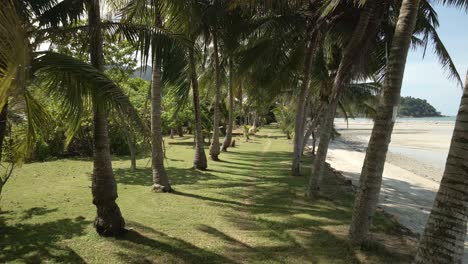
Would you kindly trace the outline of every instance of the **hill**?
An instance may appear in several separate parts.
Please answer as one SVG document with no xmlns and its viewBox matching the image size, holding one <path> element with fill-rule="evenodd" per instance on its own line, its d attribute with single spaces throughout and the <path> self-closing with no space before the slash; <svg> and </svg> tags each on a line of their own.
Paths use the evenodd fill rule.
<svg viewBox="0 0 468 264">
<path fill-rule="evenodd" d="M 441 113 L 436 110 L 431 104 L 427 102 L 427 100 L 411 97 L 401 97 L 401 103 L 399 111 L 399 116 L 404 117 L 442 117 Z"/>
</svg>

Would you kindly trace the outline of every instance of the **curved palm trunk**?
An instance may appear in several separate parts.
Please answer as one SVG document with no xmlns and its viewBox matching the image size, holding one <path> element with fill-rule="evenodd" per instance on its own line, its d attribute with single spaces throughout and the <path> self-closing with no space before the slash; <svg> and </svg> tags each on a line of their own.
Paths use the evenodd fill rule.
<svg viewBox="0 0 468 264">
<path fill-rule="evenodd" d="M 99 235 L 106 236 L 120 236 L 125 230 L 125 222 L 116 201 L 117 197 L 117 187 L 113 173 L 108 132 L 108 126 L 105 112 L 95 103 L 93 109 L 94 119 L 93 117 L 94 131 L 94 168 L 92 178 L 92 189 L 93 203 L 97 208 L 97 214 L 94 225 Z M 101 24 L 99 0 L 93 0 L 89 9 L 89 25 L 92 30 L 90 42 L 90 56 L 92 65 L 102 72 L 104 64 L 101 29 Z"/>
<path fill-rule="evenodd" d="M 314 44 L 315 40 L 311 40 L 307 45 L 305 55 L 305 59 L 303 73 L 303 80 L 300 92 L 296 111 L 294 140 L 293 145 L 294 145 L 292 166 L 291 170 L 292 176 L 300 176 L 300 163 L 303 151 L 304 131 L 304 127 L 305 123 L 308 97 L 309 97 L 310 83 L 310 71 L 313 59 L 314 52 L 315 46 Z"/>
<path fill-rule="evenodd" d="M 418 14 L 419 0 L 404 0 L 401 6 L 400 13 L 393 38 L 386 74 L 381 104 L 378 110 L 363 166 L 360 179 L 360 185 L 355 200 L 352 220 L 349 235 L 353 243 L 360 244 L 367 239 L 373 216 L 376 208 L 381 187 L 382 175 L 393 128 L 395 121 L 400 99 L 400 94 L 408 51 L 410 47 L 412 37 Z"/>
<path fill-rule="evenodd" d="M 320 187 L 323 176 L 323 169 L 325 165 L 329 143 L 331 136 L 334 119 L 340 96 L 345 88 L 350 82 L 353 75 L 353 64 L 366 52 L 364 46 L 370 42 L 376 33 L 380 20 L 380 15 L 374 12 L 378 4 L 378 0 L 371 0 L 366 3 L 365 9 L 361 15 L 358 23 L 353 33 L 352 37 L 345 50 L 336 74 L 334 81 L 331 101 L 325 106 L 326 112 L 319 131 L 320 139 L 316 157 L 315 157 L 309 182 L 307 196 L 311 198 L 319 197 L 320 192 Z"/>
<path fill-rule="evenodd" d="M 315 141 L 314 129 L 315 130 L 322 114 L 323 108 L 323 103 L 320 103 L 318 109 L 317 109 L 315 114 L 311 110 L 311 115 L 312 121 L 308 127 L 302 142 L 303 147 L 301 148 L 305 149 L 306 146 L 309 138 L 311 137 L 312 135 Z M 313 151 L 313 154 L 315 154 L 315 151 Z M 315 143 L 314 141 L 314 145 L 315 147 Z"/>
<path fill-rule="evenodd" d="M 192 87 L 193 97 L 193 103 L 195 119 L 195 155 L 193 165 L 195 169 L 206 170 L 207 168 L 207 161 L 204 149 L 204 140 L 202 130 L 202 126 L 200 108 L 199 98 L 198 81 L 196 71 L 194 52 L 193 47 L 189 51 L 190 75 Z"/>
<path fill-rule="evenodd" d="M 5 140 L 7 126 L 8 102 L 6 102 L 1 112 L 0 113 L 0 161 L 2 160 L 3 148 L 4 138 Z"/>
<path fill-rule="evenodd" d="M 310 198 L 316 198 L 320 194 L 320 190 L 321 184 L 323 177 L 323 171 L 325 164 L 334 121 L 334 119 L 338 103 L 338 100 L 334 100 L 334 101 L 326 106 L 326 112 L 324 117 L 320 126 L 320 130 L 319 143 L 316 156 L 315 157 L 312 169 L 312 174 L 309 180 L 308 190 L 307 195 Z"/>
<path fill-rule="evenodd" d="M 468 214 L 468 168 L 466 160 L 468 154 L 468 72 L 465 81 L 465 86 L 458 114 L 446 164 L 440 187 L 436 196 L 434 204 L 419 245 L 414 264 L 433 263 L 459 263 L 463 263 L 464 245 L 467 228 Z"/>
<path fill-rule="evenodd" d="M 219 135 L 220 112 L 219 107 L 221 83 L 220 82 L 219 63 L 218 44 L 216 32 L 214 32 L 213 35 L 214 52 L 215 74 L 215 83 L 214 116 L 213 131 L 213 135 L 209 151 L 211 158 L 215 161 L 219 161 L 220 148 Z"/>
<path fill-rule="evenodd" d="M 229 81 L 228 85 L 229 107 L 229 119 L 227 127 L 226 132 L 225 138 L 222 145 L 222 150 L 226 152 L 231 145 L 232 139 L 233 124 L 234 112 L 234 104 L 233 83 L 233 66 L 232 59 L 229 59 Z"/>
<path fill-rule="evenodd" d="M 155 57 L 155 61 L 153 64 L 152 83 L 151 94 L 151 126 L 152 148 L 152 167 L 153 183 L 152 190 L 158 192 L 171 192 L 172 190 L 164 165 L 164 158 L 163 143 L 161 125 L 162 125 L 161 118 L 161 107 L 162 101 L 161 88 L 161 78 L 160 65 Z"/>
</svg>

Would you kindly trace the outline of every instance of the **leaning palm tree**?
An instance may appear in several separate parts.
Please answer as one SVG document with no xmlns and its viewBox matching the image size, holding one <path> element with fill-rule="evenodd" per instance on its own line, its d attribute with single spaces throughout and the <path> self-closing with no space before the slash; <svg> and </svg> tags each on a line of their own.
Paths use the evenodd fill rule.
<svg viewBox="0 0 468 264">
<path fill-rule="evenodd" d="M 380 192 L 385 161 L 400 101 L 400 94 L 407 54 L 413 38 L 413 34 L 422 31 L 427 45 L 427 39 L 432 38 L 435 44 L 436 50 L 443 65 L 448 68 L 449 72 L 461 83 L 459 76 L 449 56 L 437 35 L 435 28 L 437 15 L 433 11 L 426 1 L 412 0 L 406 0 L 402 2 L 398 19 L 392 41 L 387 65 L 382 97 L 377 112 L 372 132 L 361 173 L 359 189 L 355 199 L 353 214 L 349 235 L 353 243 L 360 244 L 367 239 Z M 431 14 L 431 19 L 432 23 L 426 18 L 426 14 Z"/>
<path fill-rule="evenodd" d="M 443 176 L 433 207 L 420 242 L 414 263 L 416 264 L 431 263 L 463 263 L 464 246 L 467 228 L 468 216 L 468 169 L 466 165 L 466 160 L 468 148 L 468 126 L 466 120 L 468 120 L 468 71 L 465 81 L 464 91 L 456 120 L 455 127 Z"/>
<path fill-rule="evenodd" d="M 320 193 L 320 188 L 323 175 L 324 167 L 331 135 L 335 114 L 339 104 L 340 98 L 343 92 L 350 83 L 357 70 L 355 66 L 361 59 L 364 54 L 365 47 L 373 40 L 377 34 L 381 15 L 383 11 L 383 4 L 373 0 L 368 0 L 365 4 L 359 18 L 349 42 L 343 50 L 343 54 L 336 73 L 332 90 L 330 94 L 330 98 L 326 103 L 324 115 L 321 125 L 320 132 L 320 140 L 317 152 L 312 169 L 308 187 L 307 196 L 311 198 L 317 197 Z"/>
<path fill-rule="evenodd" d="M 381 180 L 372 175 L 369 175 L 370 171 L 366 169 L 366 164 L 377 162 L 378 155 L 385 155 L 390 141 L 389 139 L 392 131 L 395 120 L 399 102 L 399 96 L 403 78 L 407 55 L 411 44 L 411 39 L 416 23 L 418 12 L 419 0 L 404 0 L 401 6 L 400 13 L 393 38 L 392 44 L 382 96 L 382 102 L 374 122 L 374 126 L 360 179 L 360 187 L 355 202 L 352 221 L 350 231 L 350 237 L 353 243 L 360 244 L 366 239 L 370 226 L 370 218 L 375 210 L 377 203 Z M 383 163 L 375 168 L 379 171 L 383 172 Z"/>
</svg>

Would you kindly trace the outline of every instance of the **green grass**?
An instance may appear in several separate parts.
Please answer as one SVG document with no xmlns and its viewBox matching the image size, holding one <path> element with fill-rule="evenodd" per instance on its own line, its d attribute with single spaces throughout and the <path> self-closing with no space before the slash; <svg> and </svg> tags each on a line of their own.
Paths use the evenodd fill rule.
<svg viewBox="0 0 468 264">
<path fill-rule="evenodd" d="M 398 232 L 398 226 L 382 214 L 378 214 L 374 230 L 381 239 L 364 249 L 356 249 L 350 246 L 346 239 L 346 231 L 350 221 L 353 195 L 345 191 L 338 181 L 329 174 L 325 182 L 325 197 L 315 202 L 307 201 L 303 196 L 308 177 L 290 177 L 289 173 L 292 145 L 275 129 L 264 127 L 251 143 L 237 137 L 237 147 L 221 155 L 222 162 L 209 162 L 209 171 L 203 172 L 190 169 L 194 152 L 191 137 L 167 139 L 167 170 L 177 194 L 151 193 L 151 172 L 147 158 L 138 160 L 139 169 L 132 173 L 128 159 L 116 158 L 113 164 L 119 191 L 118 202 L 130 230 L 125 237 L 118 239 L 100 237 L 93 231 L 92 222 L 96 210 L 91 202 L 90 177 L 92 161 L 74 159 L 24 165 L 5 187 L 1 207 L 3 212 L 0 216 L 0 262 L 93 263 L 408 263 L 411 257 L 407 250 L 402 250 L 403 239 Z M 307 156 L 304 162 L 304 174 L 308 175 L 311 158 Z"/>
</svg>

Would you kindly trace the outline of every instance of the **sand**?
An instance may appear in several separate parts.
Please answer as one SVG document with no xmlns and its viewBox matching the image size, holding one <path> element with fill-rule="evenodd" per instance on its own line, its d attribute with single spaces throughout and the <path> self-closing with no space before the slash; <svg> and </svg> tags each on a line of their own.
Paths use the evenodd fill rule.
<svg viewBox="0 0 468 264">
<path fill-rule="evenodd" d="M 395 126 L 384 172 L 383 184 L 379 202 L 381 207 L 386 211 L 394 215 L 404 225 L 416 233 L 421 234 L 423 230 L 431 209 L 443 172 L 454 126 L 454 122 L 445 122 L 421 120 L 399 120 Z M 327 161 L 337 170 L 341 171 L 344 175 L 352 180 L 354 185 L 358 185 L 359 177 L 365 155 L 365 151 L 373 125 L 372 121 L 364 119 L 350 120 L 349 127 L 343 119 L 337 119 L 335 125 L 341 136 L 333 141 L 329 149 Z M 468 263 L 468 240 L 465 244 L 465 254 L 464 263 Z"/>
</svg>

